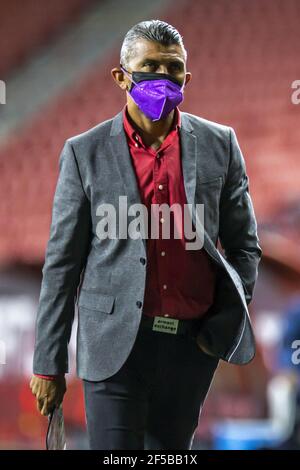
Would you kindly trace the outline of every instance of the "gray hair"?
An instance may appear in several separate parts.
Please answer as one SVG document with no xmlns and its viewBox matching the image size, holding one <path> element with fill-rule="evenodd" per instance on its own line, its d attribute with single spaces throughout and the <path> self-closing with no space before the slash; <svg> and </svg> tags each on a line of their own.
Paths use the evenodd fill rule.
<svg viewBox="0 0 300 470">
<path fill-rule="evenodd" d="M 138 39 L 145 39 L 149 41 L 154 41 L 166 46 L 173 45 L 173 44 L 180 45 L 183 49 L 185 61 L 187 60 L 187 51 L 185 50 L 182 37 L 175 27 L 165 22 L 158 20 L 147 20 L 136 24 L 126 33 L 121 47 L 120 56 L 120 63 L 123 67 L 128 68 L 130 60 L 135 54 L 135 44 Z"/>
</svg>

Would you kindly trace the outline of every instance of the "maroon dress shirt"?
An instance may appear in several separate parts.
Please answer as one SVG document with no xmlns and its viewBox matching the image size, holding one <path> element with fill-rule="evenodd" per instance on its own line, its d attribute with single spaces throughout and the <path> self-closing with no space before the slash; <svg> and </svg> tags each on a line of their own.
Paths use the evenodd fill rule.
<svg viewBox="0 0 300 470">
<path fill-rule="evenodd" d="M 180 137 L 179 129 L 181 125 L 181 120 L 179 108 L 175 107 L 173 124 L 163 143 L 156 150 L 145 145 L 135 124 L 129 116 L 126 103 L 123 109 L 123 122 L 132 161 L 136 175 L 142 203 L 148 208 L 149 237 L 146 241 L 147 250 L 146 283 L 143 310 L 143 314 L 150 316 L 167 316 L 179 319 L 186 319 L 197 318 L 203 315 L 213 303 L 217 268 L 204 249 L 187 250 L 185 246 L 187 240 L 184 235 L 183 222 L 184 206 L 187 202 L 184 185 L 181 162 Z M 164 204 L 170 205 L 179 204 L 182 211 L 170 217 L 170 239 L 163 238 L 162 233 L 163 213 L 152 212 L 152 217 L 157 216 L 159 229 L 159 238 L 151 238 L 151 204 Z M 179 239 L 174 237 L 175 224 L 179 234 L 181 226 L 183 236 Z"/>
</svg>

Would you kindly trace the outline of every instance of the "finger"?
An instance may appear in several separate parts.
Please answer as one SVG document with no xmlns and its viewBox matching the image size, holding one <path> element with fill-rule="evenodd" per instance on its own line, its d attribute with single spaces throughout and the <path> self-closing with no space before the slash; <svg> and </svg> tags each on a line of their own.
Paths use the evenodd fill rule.
<svg viewBox="0 0 300 470">
<path fill-rule="evenodd" d="M 32 393 L 36 395 L 37 393 L 41 388 L 41 384 L 38 382 L 34 381 L 31 388 L 32 392 Z"/>
<path fill-rule="evenodd" d="M 41 399 L 43 395 L 43 391 L 40 386 L 35 385 L 32 390 L 33 395 L 35 395 L 37 399 Z"/>
<path fill-rule="evenodd" d="M 52 402 L 48 402 L 47 400 L 47 403 L 45 403 L 41 411 L 41 414 L 45 416 L 48 416 L 54 409 L 56 405 Z"/>
<path fill-rule="evenodd" d="M 30 385 L 32 386 L 34 383 L 36 379 L 36 376 L 34 375 L 31 376 Z"/>
<path fill-rule="evenodd" d="M 41 413 L 44 415 L 48 415 L 55 407 L 55 401 L 53 398 L 47 397 L 46 397 L 44 401 L 43 408 L 42 406 Z"/>
<path fill-rule="evenodd" d="M 37 407 L 37 409 L 40 413 L 41 412 L 41 408 L 42 410 L 44 400 L 40 399 L 37 399 L 36 403 Z"/>
<path fill-rule="evenodd" d="M 42 408 L 41 409 L 41 414 L 45 416 L 47 416 L 49 414 L 48 411 L 48 401 L 47 397 L 45 397 Z"/>
</svg>

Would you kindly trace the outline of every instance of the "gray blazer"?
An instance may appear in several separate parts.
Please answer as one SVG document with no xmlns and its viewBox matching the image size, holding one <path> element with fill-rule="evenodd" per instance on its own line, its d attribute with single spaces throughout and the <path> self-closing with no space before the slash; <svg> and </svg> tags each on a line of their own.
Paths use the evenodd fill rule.
<svg viewBox="0 0 300 470">
<path fill-rule="evenodd" d="M 68 372 L 68 348 L 76 303 L 78 308 L 78 319 L 76 365 L 78 377 L 88 380 L 103 380 L 116 373 L 126 360 L 133 346 L 141 320 L 147 265 L 146 240 L 128 238 L 105 239 L 97 237 L 96 228 L 99 218 L 95 210 L 100 203 L 109 203 L 118 208 L 120 194 L 127 197 L 127 204 L 141 203 L 137 182 L 126 139 L 121 112 L 81 134 L 66 140 L 59 162 L 59 174 L 54 197 L 49 241 L 47 245 L 36 323 L 36 331 L 33 364 L 33 372 L 39 374 L 56 374 Z M 250 195 L 245 163 L 233 129 L 182 111 L 180 134 L 182 166 L 187 202 L 193 205 L 192 217 L 195 224 L 195 204 L 205 204 L 204 248 L 213 261 L 220 268 L 214 304 L 207 319 L 199 325 L 199 337 L 214 356 L 233 364 L 247 364 L 255 355 L 255 342 L 248 310 L 257 277 L 259 263 L 262 253 L 257 233 L 257 225 Z M 217 248 L 218 236 L 225 256 Z"/>
</svg>

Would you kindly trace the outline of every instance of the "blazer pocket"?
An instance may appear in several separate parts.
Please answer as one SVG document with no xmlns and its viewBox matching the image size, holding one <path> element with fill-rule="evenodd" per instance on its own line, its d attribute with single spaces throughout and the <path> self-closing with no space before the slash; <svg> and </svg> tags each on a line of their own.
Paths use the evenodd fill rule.
<svg viewBox="0 0 300 470">
<path fill-rule="evenodd" d="M 198 184 L 202 185 L 203 184 L 208 185 L 212 184 L 213 185 L 221 186 L 223 178 L 221 174 L 221 176 L 213 177 L 209 176 L 207 177 L 203 176 L 198 176 Z"/>
<path fill-rule="evenodd" d="M 113 308 L 115 300 L 115 297 L 111 295 L 102 293 L 94 290 L 92 291 L 84 289 L 81 289 L 79 296 L 78 303 L 78 307 L 83 307 L 90 310 L 93 310 L 110 314 L 113 313 Z"/>
</svg>

